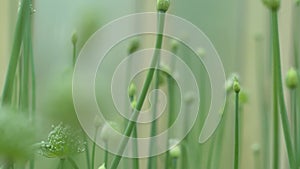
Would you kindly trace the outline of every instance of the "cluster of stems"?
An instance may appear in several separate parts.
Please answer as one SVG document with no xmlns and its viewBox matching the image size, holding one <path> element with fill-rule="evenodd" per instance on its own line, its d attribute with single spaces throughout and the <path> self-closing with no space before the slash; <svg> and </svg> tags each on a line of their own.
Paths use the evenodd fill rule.
<svg viewBox="0 0 300 169">
<path fill-rule="evenodd" d="M 271 24 L 270 28 L 271 36 L 271 45 L 273 60 L 273 169 L 279 169 L 279 129 L 280 123 L 279 119 L 281 119 L 281 124 L 283 129 L 283 133 L 288 157 L 289 165 L 291 169 L 297 169 L 294 147 L 293 145 L 291 132 L 290 125 L 288 118 L 287 111 L 285 103 L 283 88 L 282 82 L 280 54 L 280 48 L 278 26 L 278 11 L 280 7 L 280 0 L 263 0 L 264 3 L 270 11 L 271 17 Z"/>
</svg>

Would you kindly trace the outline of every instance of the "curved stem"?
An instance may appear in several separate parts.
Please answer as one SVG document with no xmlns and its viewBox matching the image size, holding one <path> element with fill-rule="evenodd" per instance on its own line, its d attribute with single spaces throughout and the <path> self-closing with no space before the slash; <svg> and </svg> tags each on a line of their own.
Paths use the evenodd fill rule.
<svg viewBox="0 0 300 169">
<path fill-rule="evenodd" d="M 272 11 L 272 25 L 273 45 L 273 49 L 274 65 L 276 72 L 274 72 L 277 77 L 276 80 L 277 85 L 278 96 L 277 100 L 279 104 L 281 118 L 284 136 L 286 144 L 286 147 L 288 155 L 289 164 L 291 169 L 296 169 L 295 158 L 294 152 L 292 144 L 291 134 L 288 117 L 287 118 L 287 113 L 285 104 L 284 97 L 282 82 L 281 70 L 280 55 L 279 35 L 278 34 L 278 22 L 277 11 Z"/>
<path fill-rule="evenodd" d="M 234 143 L 235 147 L 235 149 L 234 153 L 235 151 L 234 160 L 234 169 L 238 169 L 239 167 L 239 134 L 240 136 L 239 129 L 239 125 L 240 127 L 239 120 L 239 94 L 237 91 L 235 98 L 235 145 Z"/>
<path fill-rule="evenodd" d="M 137 105 L 135 110 L 132 113 L 130 121 L 129 121 L 125 130 L 123 140 L 122 138 L 121 143 L 119 146 L 117 155 L 113 158 L 111 167 L 108 169 L 115 169 L 117 168 L 122 157 L 120 154 L 123 154 L 124 151 L 128 142 L 128 138 L 131 134 L 136 124 L 136 120 L 143 105 L 154 74 L 155 70 L 153 68 L 148 71 L 145 82 L 143 86 L 142 91 L 138 99 Z M 164 12 L 158 12 L 158 31 L 156 39 L 156 47 L 154 47 L 158 50 L 155 50 L 151 64 L 151 67 L 157 67 L 157 62 L 160 54 L 160 50 L 162 46 L 163 37 L 162 32 L 163 34 L 165 16 Z"/>
</svg>

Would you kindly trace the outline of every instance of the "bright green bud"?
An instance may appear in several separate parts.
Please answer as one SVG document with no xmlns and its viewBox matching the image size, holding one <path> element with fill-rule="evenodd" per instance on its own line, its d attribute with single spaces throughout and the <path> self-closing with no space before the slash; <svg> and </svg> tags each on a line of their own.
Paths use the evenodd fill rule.
<svg viewBox="0 0 300 169">
<path fill-rule="evenodd" d="M 239 78 L 239 75 L 237 73 L 234 73 L 230 74 L 230 75 L 226 81 L 225 86 L 226 92 L 228 93 L 232 91 L 233 89 L 233 84 L 234 80 Z"/>
<path fill-rule="evenodd" d="M 162 12 L 166 12 L 168 9 L 170 5 L 170 0 L 157 0 L 157 10 Z"/>
<path fill-rule="evenodd" d="M 237 78 L 235 78 L 233 82 L 233 89 L 235 93 L 239 93 L 240 91 L 240 85 Z"/>
<path fill-rule="evenodd" d="M 135 38 L 131 41 L 131 43 L 128 49 L 128 54 L 131 54 L 137 51 L 140 47 L 140 43 L 139 39 Z"/>
<path fill-rule="evenodd" d="M 135 100 L 131 102 L 131 105 L 132 109 L 135 109 L 137 105 L 137 101 Z"/>
<path fill-rule="evenodd" d="M 277 11 L 279 9 L 280 5 L 280 0 L 262 0 L 262 1 L 264 4 L 265 5 L 270 9 L 273 10 Z"/>
<path fill-rule="evenodd" d="M 297 72 L 294 68 L 290 68 L 286 76 L 286 84 L 289 89 L 295 89 L 297 87 L 298 81 L 298 76 Z"/>
<path fill-rule="evenodd" d="M 133 83 L 131 83 L 128 90 L 129 97 L 132 98 L 136 95 L 137 88 L 135 84 Z"/>
<path fill-rule="evenodd" d="M 170 150 L 170 157 L 173 158 L 179 158 L 181 155 L 181 150 L 179 146 L 175 146 L 174 148 Z"/>
<path fill-rule="evenodd" d="M 78 40 L 78 36 L 76 31 L 74 31 L 72 35 L 72 44 L 75 45 L 76 44 Z"/>
</svg>

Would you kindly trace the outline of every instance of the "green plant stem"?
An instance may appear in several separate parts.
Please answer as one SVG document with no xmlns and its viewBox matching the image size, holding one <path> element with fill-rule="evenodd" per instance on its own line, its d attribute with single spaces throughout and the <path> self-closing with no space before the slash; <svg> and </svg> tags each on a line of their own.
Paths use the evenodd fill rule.
<svg viewBox="0 0 300 169">
<path fill-rule="evenodd" d="M 219 168 L 220 162 L 221 161 L 220 158 L 222 153 L 224 141 L 224 138 L 223 138 L 225 131 L 224 133 L 225 127 L 227 114 L 228 106 L 228 101 L 226 100 L 224 107 L 224 109 L 222 113 L 221 111 L 222 121 L 220 123 L 219 132 L 217 136 L 216 135 L 217 139 L 216 144 L 214 147 L 214 153 L 213 151 L 214 161 L 216 162 L 212 163 L 212 169 L 216 169 Z M 228 98 L 228 92 L 226 97 Z"/>
<path fill-rule="evenodd" d="M 85 144 L 85 152 L 87 167 L 87 169 L 91 169 L 90 156 L 88 142 L 88 140 L 85 134 L 84 138 Z"/>
<path fill-rule="evenodd" d="M 214 147 L 216 147 L 216 143 L 215 145 L 217 138 L 218 137 L 214 137 L 212 141 L 209 146 L 210 147 L 209 150 L 208 154 L 207 167 L 205 168 L 210 169 L 211 169 L 212 163 L 213 163 L 213 159 Z"/>
<path fill-rule="evenodd" d="M 138 144 L 137 140 L 134 140 L 133 143 L 133 151 L 134 155 L 138 156 Z M 139 158 L 134 158 L 133 161 L 133 169 L 139 169 Z M 133 138 L 138 138 L 138 134 L 137 127 L 136 125 L 134 129 L 133 128 L 133 132 L 132 134 Z"/>
<path fill-rule="evenodd" d="M 76 43 L 73 43 L 73 66 L 75 66 L 77 57 L 77 48 Z"/>
<path fill-rule="evenodd" d="M 60 159 L 57 169 L 63 169 L 64 167 L 65 159 L 63 158 L 61 159 Z"/>
<path fill-rule="evenodd" d="M 158 92 L 159 91 L 155 91 L 154 96 L 154 98 L 152 108 L 152 120 L 153 120 L 151 124 L 151 131 L 150 135 L 151 139 L 149 150 L 150 154 L 149 153 L 148 164 L 148 169 L 156 169 L 157 167 L 157 157 L 152 155 L 155 153 L 157 147 L 156 146 L 156 141 L 154 138 L 157 132 L 157 122 L 156 118 L 157 112 Z M 156 71 L 155 74 L 155 80 L 154 89 L 158 90 L 159 88 L 159 77 L 160 71 Z M 159 63 L 160 58 L 158 58 L 158 65 L 161 63 Z"/>
<path fill-rule="evenodd" d="M 298 122 L 297 105 L 297 94 L 295 89 L 292 89 L 290 93 L 291 97 L 291 111 L 293 123 L 292 122 L 293 136 L 294 140 L 293 141 L 295 142 L 293 142 L 295 146 L 296 163 L 297 166 L 299 166 L 298 155 L 299 154 L 298 149 L 299 149 L 298 140 L 299 135 L 298 133 L 299 131 L 298 126 Z"/>
<path fill-rule="evenodd" d="M 35 123 L 35 119 L 36 105 L 36 86 L 35 69 L 34 62 L 33 51 L 32 46 L 30 48 L 30 57 L 31 73 L 31 119 L 33 123 Z M 30 42 L 30 46 L 31 44 L 32 45 L 32 42 Z"/>
<path fill-rule="evenodd" d="M 143 86 L 142 91 L 138 99 L 136 108 L 132 113 L 130 121 L 129 121 L 125 130 L 123 140 L 122 138 L 121 143 L 119 146 L 117 155 L 113 158 L 112 163 L 112 164 L 109 169 L 115 169 L 117 168 L 122 157 L 120 154 L 123 154 L 124 150 L 125 149 L 128 142 L 128 138 L 131 134 L 133 130 L 136 125 L 136 120 L 143 105 L 154 74 L 155 70 L 155 69 L 152 68 L 148 71 L 145 82 Z M 165 14 L 164 12 L 158 12 L 158 31 L 156 39 L 156 44 L 155 48 L 158 50 L 155 50 L 151 64 L 151 67 L 157 67 L 157 63 L 160 53 L 159 49 L 162 47 L 163 35 L 164 26 Z"/>
<path fill-rule="evenodd" d="M 74 169 L 79 169 L 79 168 L 75 161 L 70 157 L 67 158 L 67 159 Z"/>
<path fill-rule="evenodd" d="M 278 87 L 277 80 L 277 68 L 275 65 L 275 61 L 273 57 L 274 67 L 273 65 L 273 168 L 275 169 L 279 169 L 279 151 L 280 147 L 279 140 L 280 142 L 279 131 L 279 119 L 278 104 L 277 97 L 278 99 L 277 85 Z M 271 36 L 272 48 L 271 46 L 272 52 L 271 50 L 272 56 L 274 52 L 273 50 L 274 46 L 273 41 L 274 38 L 271 30 Z M 271 26 L 273 22 L 273 15 L 271 18 Z"/>
<path fill-rule="evenodd" d="M 262 152 L 262 162 L 264 166 L 264 168 L 269 168 L 269 157 L 270 155 L 269 150 L 270 140 L 269 135 L 270 131 L 269 130 L 270 123 L 270 119 L 268 116 L 269 112 L 269 102 L 268 104 L 269 98 L 265 95 L 263 95 L 263 96 L 259 98 L 259 104 L 260 109 L 259 114 L 261 114 L 261 128 L 262 126 L 261 138 L 263 139 L 262 143 L 263 147 Z M 269 77 L 265 75 L 265 64 L 266 63 L 262 62 L 262 58 L 264 58 L 264 49 L 265 49 L 264 45 L 264 41 L 262 37 L 258 37 L 255 41 L 256 61 L 256 63 L 258 67 L 256 73 L 257 77 L 257 83 L 256 83 L 259 93 L 265 93 L 266 88 L 265 87 L 267 83 L 270 83 L 265 79 Z"/>
<path fill-rule="evenodd" d="M 108 146 L 108 144 L 109 143 L 105 142 L 105 146 L 104 157 L 104 165 L 106 169 L 109 167 L 107 167 L 108 161 L 108 150 L 107 152 Z"/>
<path fill-rule="evenodd" d="M 188 157 L 190 153 L 189 152 L 188 145 L 186 141 L 183 141 L 181 144 L 181 153 L 182 151 L 181 160 L 181 168 L 189 168 L 189 159 Z"/>
<path fill-rule="evenodd" d="M 240 137 L 239 129 L 240 125 L 239 122 L 240 118 L 239 111 L 239 92 L 237 92 L 235 98 L 235 142 L 234 146 L 235 144 L 234 152 L 235 156 L 234 154 L 234 169 L 239 169 L 239 135 Z"/>
<path fill-rule="evenodd" d="M 91 161 L 92 159 L 91 164 L 91 168 L 94 169 L 95 160 L 95 156 L 96 152 L 95 154 L 96 148 L 96 142 L 98 130 L 100 128 L 96 128 L 94 135 L 94 139 L 92 149 L 92 157 Z"/>
<path fill-rule="evenodd" d="M 9 63 L 3 90 L 2 97 L 2 105 L 8 105 L 10 106 L 12 100 L 13 86 L 14 81 L 18 63 L 20 56 L 21 45 L 22 41 L 24 26 L 24 20 L 26 8 L 26 2 L 29 0 L 23 0 L 21 1 L 20 2 L 20 7 L 18 12 L 17 21 L 15 29 L 13 45 Z"/>
<path fill-rule="evenodd" d="M 299 43 L 299 34 L 298 30 L 299 20 L 298 16 L 299 12 L 295 12 L 299 10 L 299 6 L 298 4 L 295 8 L 293 18 L 293 35 L 294 33 L 293 39 L 294 57 L 294 59 L 295 67 L 298 73 L 298 79 L 300 79 L 300 75 L 299 56 L 299 47 L 298 49 Z M 297 142 L 293 143 L 297 146 L 295 146 L 296 154 L 296 163 L 299 169 L 300 165 L 300 133 L 293 137 L 296 137 Z M 296 131 L 299 132 L 299 130 L 300 124 L 299 126 L 300 121 L 300 117 L 298 114 L 296 117 L 296 123 L 295 128 L 299 129 Z M 298 87 L 297 86 L 295 93 L 295 104 L 298 96 L 299 99 L 300 97 L 300 88 Z M 295 107 L 295 114 L 299 113 L 298 111 L 300 108 L 299 104 L 296 104 Z"/>
<path fill-rule="evenodd" d="M 255 169 L 262 169 L 263 164 L 262 166 L 261 162 L 261 158 L 259 152 L 258 154 L 254 154 L 254 159 L 255 165 L 254 163 Z"/>
<path fill-rule="evenodd" d="M 167 80 L 168 98 L 168 117 L 167 128 L 169 128 L 171 126 L 174 119 L 175 108 L 174 97 L 174 84 L 173 79 L 171 75 L 167 74 Z M 169 149 L 166 153 L 165 160 L 165 168 L 168 169 L 169 169 L 170 162 L 169 155 L 170 157 L 169 152 L 170 154 Z M 170 67 L 170 73 L 173 72 L 174 72 L 176 63 L 176 61 L 172 56 Z M 166 146 L 168 149 L 169 145 L 169 139 L 171 134 L 168 130 L 168 136 L 166 140 Z M 178 51 L 178 49 L 177 49 L 173 51 L 172 50 L 173 54 L 175 54 L 176 55 Z"/>
<path fill-rule="evenodd" d="M 176 169 L 177 169 L 177 160 L 178 162 L 177 158 L 174 158 L 172 162 L 173 162 L 173 167 L 171 168 Z"/>
<path fill-rule="evenodd" d="M 30 5 L 31 7 L 30 0 L 26 0 L 28 1 L 25 1 L 24 22 L 23 37 L 23 48 L 24 48 L 22 60 L 21 78 L 20 95 L 20 101 L 21 99 L 20 106 L 20 110 L 24 113 L 29 116 L 29 74 L 30 68 L 29 70 L 30 64 L 29 60 L 30 62 L 31 46 L 31 18 L 30 13 L 31 15 L 31 10 Z"/>
<path fill-rule="evenodd" d="M 288 155 L 289 164 L 291 169 L 296 169 L 295 157 L 293 148 L 292 143 L 291 134 L 288 117 L 287 118 L 287 113 L 285 104 L 284 97 L 282 82 L 281 70 L 280 55 L 279 35 L 278 34 L 278 21 L 277 12 L 276 10 L 272 10 L 272 22 L 273 52 L 275 73 L 276 79 L 276 83 L 274 84 L 278 84 L 277 88 L 278 94 L 278 100 L 277 100 L 279 104 L 281 118 L 284 136 L 286 144 L 286 147 Z"/>
</svg>

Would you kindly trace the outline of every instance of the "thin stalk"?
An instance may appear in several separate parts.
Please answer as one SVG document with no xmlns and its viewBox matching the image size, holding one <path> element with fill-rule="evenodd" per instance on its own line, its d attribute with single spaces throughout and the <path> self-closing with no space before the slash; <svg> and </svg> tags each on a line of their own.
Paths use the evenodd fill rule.
<svg viewBox="0 0 300 169">
<path fill-rule="evenodd" d="M 186 151 L 182 151 L 182 155 L 183 153 L 181 160 L 182 158 L 181 164 L 181 168 L 189 168 L 189 152 L 188 154 L 189 148 L 189 141 L 188 143 L 189 134 L 187 135 L 186 136 L 182 142 L 182 146 L 185 150 Z M 187 125 L 189 122 L 189 116 L 188 114 L 190 113 L 186 113 L 186 116 L 184 118 L 185 124 L 183 124 L 185 129 L 186 132 L 187 130 Z M 188 104 L 183 105 L 185 106 L 185 111 L 183 112 L 188 112 Z"/>
<path fill-rule="evenodd" d="M 88 140 L 86 136 L 84 136 L 85 146 L 84 144 L 85 148 L 85 152 L 87 167 L 87 169 L 91 169 L 90 156 L 88 142 Z"/>
<path fill-rule="evenodd" d="M 13 45 L 9 63 L 3 90 L 2 99 L 2 105 L 10 105 L 12 100 L 13 86 L 16 72 L 18 63 L 20 56 L 21 45 L 23 36 L 24 24 L 24 20 L 26 8 L 26 1 L 28 0 L 21 0 L 20 3 L 20 7 L 18 12 L 17 21 L 15 29 Z"/>
<path fill-rule="evenodd" d="M 280 142 L 279 131 L 279 119 L 278 104 L 277 97 L 278 99 L 277 85 L 278 87 L 277 80 L 277 68 L 275 63 L 275 59 L 273 58 L 274 66 L 273 67 L 273 168 L 275 169 L 279 169 L 279 151 L 280 147 L 279 140 Z M 274 44 L 273 42 L 271 46 L 272 51 L 271 52 L 273 56 L 274 50 Z M 271 33 L 271 41 L 272 43 L 274 38 L 272 32 L 272 31 L 270 31 Z M 273 22 L 273 19 L 271 16 L 271 26 Z"/>
<path fill-rule="evenodd" d="M 255 154 L 257 153 L 254 154 L 254 159 L 255 165 L 254 163 L 255 169 L 262 169 L 263 164 L 262 166 L 261 160 L 260 153 Z"/>
<path fill-rule="evenodd" d="M 29 111 L 29 74 L 30 68 L 29 70 L 30 65 L 29 58 L 30 60 L 31 48 L 30 50 L 31 44 L 30 46 L 31 40 L 31 21 L 30 17 L 31 10 L 30 5 L 30 0 L 26 0 L 28 1 L 25 1 L 24 23 L 23 36 L 23 46 L 24 50 L 22 60 L 21 78 L 20 95 L 21 105 L 20 110 L 27 115 L 28 115 Z"/>
<path fill-rule="evenodd" d="M 240 125 L 239 122 L 240 118 L 239 111 L 239 92 L 236 92 L 235 101 L 235 145 L 234 143 L 235 147 L 234 164 L 234 169 L 238 169 L 239 167 L 239 139 L 240 135 L 239 130 Z"/>
<path fill-rule="evenodd" d="M 107 168 L 108 160 L 108 154 L 107 147 L 108 149 L 108 144 L 109 143 L 105 142 L 105 146 L 104 157 L 104 164 L 105 168 Z"/>
<path fill-rule="evenodd" d="M 76 43 L 73 43 L 73 66 L 75 66 L 77 57 L 76 54 L 77 56 L 77 47 Z"/>
<path fill-rule="evenodd" d="M 95 131 L 94 136 L 94 140 L 92 148 L 92 157 L 91 161 L 92 159 L 91 164 L 91 168 L 94 169 L 95 160 L 95 156 L 96 152 L 95 154 L 96 146 L 96 142 L 98 130 L 98 127 Z"/>
<path fill-rule="evenodd" d="M 138 143 L 136 139 L 133 143 L 133 151 L 134 155 L 137 155 L 138 157 Z M 134 158 L 133 161 L 133 169 L 139 169 L 139 158 Z M 138 138 L 138 134 L 137 127 L 136 125 L 135 127 L 132 134 L 133 138 Z"/>
<path fill-rule="evenodd" d="M 108 169 L 116 169 L 118 166 L 122 157 L 120 154 L 123 154 L 124 150 L 125 149 L 128 142 L 128 138 L 131 134 L 133 130 L 136 125 L 136 121 L 138 117 L 140 111 L 142 107 L 152 80 L 153 78 L 154 73 L 156 69 L 151 68 L 148 72 L 146 78 L 145 82 L 143 86 L 142 91 L 138 99 L 136 109 L 131 113 L 132 115 L 130 121 L 129 121 L 125 130 L 124 135 L 125 137 L 121 140 L 121 144 L 119 146 L 117 155 L 113 158 L 111 167 Z M 155 50 L 151 64 L 151 67 L 157 67 L 158 57 L 160 54 L 160 50 L 162 46 L 164 25 L 165 15 L 165 13 L 163 12 L 158 12 L 158 31 L 156 39 L 156 44 L 155 48 L 158 50 Z"/>
<path fill-rule="evenodd" d="M 188 157 L 190 153 L 189 152 L 188 145 L 186 141 L 185 141 L 181 143 L 181 150 L 182 154 L 181 158 L 182 156 L 181 161 L 181 168 L 189 168 L 189 161 Z"/>
<path fill-rule="evenodd" d="M 295 146 L 296 158 L 296 165 L 299 166 L 298 156 L 298 152 L 299 146 L 297 143 L 298 143 L 298 137 L 299 133 L 298 135 L 299 130 L 297 126 L 298 126 L 298 122 L 297 118 L 298 120 L 297 107 L 297 94 L 295 89 L 292 89 L 290 93 L 291 97 L 291 109 L 293 124 L 292 122 L 293 136 L 294 140 L 293 141 L 295 142 L 293 142 Z"/>
<path fill-rule="evenodd" d="M 280 111 L 281 118 L 284 136 L 286 144 L 286 147 L 288 155 L 289 164 L 291 169 L 296 169 L 295 157 L 291 136 L 291 132 L 285 104 L 284 97 L 282 82 L 281 70 L 280 55 L 279 35 L 278 34 L 278 22 L 277 11 L 273 9 L 272 14 L 272 25 L 273 45 L 274 66 L 276 68 L 275 75 L 277 76 L 276 81 L 277 79 L 276 83 L 278 84 L 277 88 L 278 94 L 278 100 Z"/>
<path fill-rule="evenodd" d="M 65 159 L 63 158 L 61 159 L 60 159 L 57 169 L 64 169 L 64 167 Z"/>
<path fill-rule="evenodd" d="M 278 94 L 276 89 L 277 87 L 275 73 L 274 74 L 273 81 L 276 81 L 274 82 L 273 83 L 273 168 L 275 169 L 279 169 L 279 151 L 280 147 L 279 140 L 280 139 L 279 134 L 279 119 L 278 104 L 277 100 Z"/>
<path fill-rule="evenodd" d="M 268 101 L 269 99 L 264 94 L 262 98 L 261 96 L 259 99 L 260 106 L 259 104 L 260 109 L 259 113 L 261 114 L 261 126 L 262 128 L 261 137 L 263 140 L 262 147 L 263 147 L 262 151 L 263 157 L 262 155 L 264 168 L 269 168 L 269 155 L 270 157 L 269 150 L 270 140 L 269 136 L 270 130 L 269 132 L 269 127 L 270 121 L 268 117 L 269 111 Z M 256 37 L 255 44 L 256 57 L 257 55 L 256 63 L 258 66 L 258 68 L 256 72 L 258 78 L 256 83 L 259 93 L 265 93 L 265 88 L 267 80 L 266 79 L 268 76 L 265 75 L 264 62 L 261 61 L 264 56 L 264 48 L 265 48 L 263 44 L 264 41 L 262 37 Z"/>
<path fill-rule="evenodd" d="M 171 126 L 174 119 L 175 107 L 174 92 L 174 83 L 171 75 L 167 74 L 167 81 L 168 99 L 168 117 L 167 128 L 169 128 Z M 165 160 L 165 168 L 168 169 L 169 169 L 170 161 L 170 154 L 169 149 L 166 153 Z M 176 59 L 172 57 L 170 67 L 170 73 L 173 72 L 174 72 L 176 64 Z M 169 148 L 169 139 L 171 134 L 168 130 L 168 136 L 166 140 L 166 147 Z M 173 49 L 172 53 L 176 55 L 178 51 L 178 49 Z"/>
<path fill-rule="evenodd" d="M 35 74 L 34 59 L 33 55 L 32 38 L 32 11 L 33 5 L 32 0 L 29 0 L 29 8 L 28 8 L 30 16 L 29 15 L 28 22 L 29 22 L 28 27 L 28 32 L 29 36 L 28 40 L 29 56 L 29 61 L 28 65 L 30 70 L 29 71 L 29 75 L 27 76 L 31 76 L 31 105 L 30 118 L 33 125 L 35 124 L 35 120 L 36 102 L 36 90 Z M 30 169 L 34 169 L 35 167 L 35 159 L 34 154 L 33 156 L 29 163 L 29 167 Z M 30 83 L 29 80 L 28 83 Z"/>
<path fill-rule="evenodd" d="M 216 145 L 214 147 L 214 153 L 213 151 L 214 161 L 216 162 L 212 163 L 212 168 L 215 169 L 219 168 L 220 162 L 221 162 L 220 158 L 222 153 L 223 144 L 224 144 L 223 138 L 225 131 L 224 133 L 225 128 L 227 113 L 228 108 L 228 104 L 227 100 L 226 100 L 223 112 L 221 112 L 222 117 L 222 121 L 220 123 L 219 132 L 217 136 L 216 135 L 217 142 L 216 140 Z M 228 95 L 227 93 L 227 97 L 228 99 Z"/>
<path fill-rule="evenodd" d="M 168 107 L 168 127 L 167 125 L 168 129 L 172 124 L 174 117 L 174 112 L 174 83 L 172 77 L 169 75 L 167 75 L 167 79 L 168 93 L 168 102 L 169 100 Z M 170 161 L 170 157 L 169 152 L 170 154 L 169 149 L 166 153 L 165 162 L 165 168 L 168 169 L 169 169 Z M 169 142 L 170 134 L 168 131 L 168 137 L 166 141 L 167 141 L 167 149 L 169 146 Z"/>
<path fill-rule="evenodd" d="M 34 60 L 33 53 L 32 42 L 32 38 L 30 38 L 30 43 L 28 44 L 32 45 L 30 47 L 30 56 L 29 60 L 30 58 L 31 74 L 31 121 L 32 119 L 33 123 L 35 123 L 35 119 L 36 103 L 36 84 L 35 71 Z"/>
<path fill-rule="evenodd" d="M 158 97 L 158 93 L 156 90 L 154 94 L 153 107 L 152 118 L 153 120 L 151 124 L 151 131 L 150 135 L 151 139 L 149 150 L 151 150 L 148 152 L 150 152 L 148 160 L 148 169 L 156 169 L 157 167 L 157 158 L 156 156 L 152 156 L 154 152 L 155 150 L 156 152 L 156 141 L 153 137 L 156 135 L 157 131 L 157 120 L 155 119 L 157 114 L 157 107 Z M 154 89 L 158 90 L 159 88 L 159 76 L 160 71 L 156 71 L 155 76 L 155 80 Z M 160 58 L 158 60 L 158 65 L 161 63 L 159 63 Z"/>
<path fill-rule="evenodd" d="M 174 158 L 172 162 L 173 162 L 173 169 L 177 169 L 177 160 L 178 162 L 177 158 Z"/>
<path fill-rule="evenodd" d="M 138 169 L 139 167 L 139 162 L 138 153 L 139 155 L 138 151 L 139 153 L 138 146 L 138 142 L 136 139 L 134 140 L 133 140 L 132 147 L 133 145 L 132 151 L 133 149 L 133 155 L 138 157 L 134 158 L 133 159 L 133 169 Z M 132 135 L 133 138 L 134 138 L 138 138 L 138 130 L 137 125 L 136 125 L 133 130 Z M 135 101 L 134 100 L 135 98 L 131 96 L 130 99 L 130 101 L 131 103 Z M 126 167 L 128 164 L 125 163 Z M 133 109 L 130 110 L 133 111 Z"/>
<path fill-rule="evenodd" d="M 138 169 L 139 167 L 138 149 L 138 141 L 135 139 L 132 144 L 133 144 L 132 147 L 133 145 L 132 151 L 133 149 L 133 155 L 138 157 L 134 158 L 133 159 L 133 165 L 132 163 L 133 169 Z M 138 134 L 137 125 L 136 125 L 133 130 L 132 135 L 133 138 L 138 138 Z M 134 98 L 135 100 L 134 96 L 132 97 L 131 95 L 130 100 L 131 103 L 134 102 Z M 129 109 L 132 111 L 133 111 L 133 109 Z"/>
<path fill-rule="evenodd" d="M 217 139 L 217 137 L 214 137 L 212 141 L 213 142 L 211 142 L 209 147 L 210 147 L 208 154 L 207 168 L 206 166 L 207 169 L 211 169 L 212 163 L 213 163 L 213 159 L 214 147 L 216 147 L 216 144 L 215 143 Z"/>
<path fill-rule="evenodd" d="M 70 157 L 67 158 L 67 159 L 74 169 L 79 169 L 79 168 L 75 161 Z"/>
<path fill-rule="evenodd" d="M 300 141 L 300 135 L 296 133 L 300 132 L 299 131 L 299 127 L 300 117 L 297 113 L 299 109 L 299 105 L 295 104 L 297 103 L 297 97 L 300 97 L 300 90 L 299 86 L 295 91 L 291 91 L 295 94 L 292 95 L 296 95 L 292 98 L 292 100 L 294 104 L 294 110 L 291 112 L 294 113 L 294 142 L 295 148 L 296 154 L 295 152 L 296 158 L 296 164 L 299 169 L 300 166 L 300 145 L 299 147 Z M 294 60 L 294 65 L 298 73 L 298 79 L 300 79 L 299 72 L 299 53 L 298 49 L 299 41 L 299 34 L 297 30 L 298 29 L 299 21 L 298 22 L 299 18 L 298 19 L 299 14 L 298 9 L 299 11 L 299 7 L 298 5 L 294 7 L 293 12 L 293 21 L 292 32 L 294 36 L 293 37 L 293 46 L 294 54 L 293 52 Z"/>
</svg>

